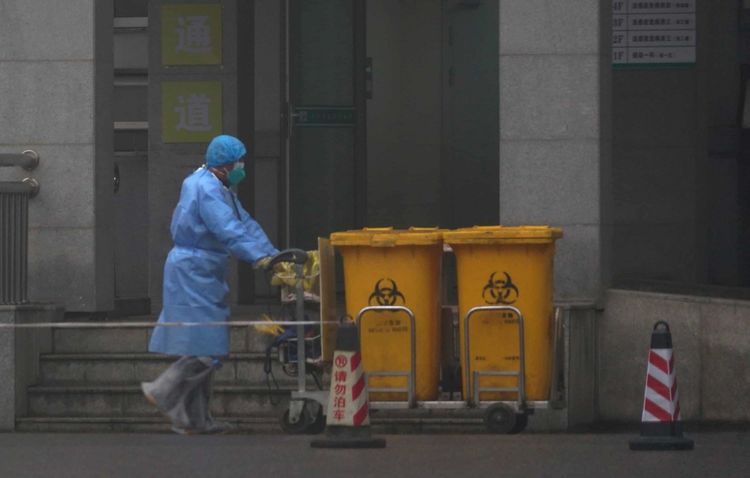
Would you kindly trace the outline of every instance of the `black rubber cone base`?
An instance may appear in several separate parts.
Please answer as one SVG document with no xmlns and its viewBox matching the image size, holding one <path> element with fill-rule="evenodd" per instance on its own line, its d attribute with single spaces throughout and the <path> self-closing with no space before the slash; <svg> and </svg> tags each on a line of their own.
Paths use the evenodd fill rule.
<svg viewBox="0 0 750 478">
<path fill-rule="evenodd" d="M 369 427 L 351 427 L 329 426 L 326 430 L 326 436 L 320 439 L 316 439 L 311 442 L 311 447 L 316 448 L 336 448 L 340 449 L 353 448 L 386 448 L 386 443 L 385 439 L 371 437 Z"/>
<path fill-rule="evenodd" d="M 656 436 L 642 436 L 629 442 L 631 450 L 640 451 L 646 451 L 653 450 L 657 451 L 672 450 L 691 450 L 694 448 L 694 444 L 693 440 L 682 436 L 664 436 L 660 437 Z"/>
</svg>

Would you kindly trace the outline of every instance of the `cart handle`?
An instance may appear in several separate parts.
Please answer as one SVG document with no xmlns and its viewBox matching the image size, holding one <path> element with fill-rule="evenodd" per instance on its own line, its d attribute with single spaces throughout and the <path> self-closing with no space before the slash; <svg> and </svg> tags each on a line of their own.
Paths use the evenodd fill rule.
<svg viewBox="0 0 750 478">
<path fill-rule="evenodd" d="M 307 262 L 308 258 L 307 252 L 300 249 L 294 248 L 290 248 L 281 251 L 271 258 L 266 268 L 270 268 L 274 265 L 280 262 L 291 262 L 299 265 L 303 265 Z"/>
</svg>

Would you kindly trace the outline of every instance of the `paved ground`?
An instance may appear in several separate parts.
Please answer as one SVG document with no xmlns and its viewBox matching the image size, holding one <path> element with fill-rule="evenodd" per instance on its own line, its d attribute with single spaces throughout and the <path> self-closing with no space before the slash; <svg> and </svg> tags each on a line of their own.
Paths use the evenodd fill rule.
<svg viewBox="0 0 750 478">
<path fill-rule="evenodd" d="M 388 448 L 381 450 L 319 450 L 309 448 L 310 437 L 277 435 L 239 435 L 188 437 L 166 434 L 0 434 L 0 477 L 98 477 L 271 477 L 276 478 L 395 477 L 471 477 L 475 478 L 506 477 L 660 477 L 750 477 L 750 432 L 692 433 L 696 449 L 685 452 L 631 452 L 627 447 L 632 434 L 523 434 L 515 436 L 471 435 L 412 435 L 386 436 Z"/>
</svg>

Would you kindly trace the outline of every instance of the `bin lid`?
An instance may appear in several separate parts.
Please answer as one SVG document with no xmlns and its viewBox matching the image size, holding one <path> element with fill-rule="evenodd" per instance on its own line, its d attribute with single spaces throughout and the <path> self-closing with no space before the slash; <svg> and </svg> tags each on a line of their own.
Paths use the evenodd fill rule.
<svg viewBox="0 0 750 478">
<path fill-rule="evenodd" d="M 476 226 L 469 228 L 464 228 L 451 231 L 446 231 L 443 235 L 444 241 L 450 245 L 459 244 L 507 244 L 511 243 L 522 244 L 530 244 L 551 243 L 556 239 L 561 238 L 563 234 L 561 229 L 548 226 Z"/>
<path fill-rule="evenodd" d="M 442 236 L 444 231 L 436 227 L 412 227 L 407 230 L 400 230 L 389 227 L 379 227 L 377 228 L 364 228 L 360 230 L 354 230 L 332 233 L 330 237 L 331 244 L 335 246 L 357 246 L 380 247 L 388 247 L 418 245 L 438 245 L 442 244 Z"/>
</svg>

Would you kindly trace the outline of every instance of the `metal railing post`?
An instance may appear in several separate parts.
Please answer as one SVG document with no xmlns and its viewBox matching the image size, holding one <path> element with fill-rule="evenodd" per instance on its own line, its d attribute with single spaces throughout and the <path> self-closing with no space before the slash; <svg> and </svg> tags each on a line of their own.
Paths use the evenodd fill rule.
<svg viewBox="0 0 750 478">
<path fill-rule="evenodd" d="M 22 304 L 28 302 L 27 291 L 27 270 L 28 222 L 28 201 L 30 193 L 21 191 L 14 191 L 8 192 L 0 182 L 0 228 L 3 232 L 0 236 L 0 304 L 7 305 Z"/>
<path fill-rule="evenodd" d="M 28 200 L 38 194 L 40 186 L 34 178 L 26 178 L 21 181 L 0 181 L 0 249 L 0 305 L 14 305 L 28 303 Z M 6 153 L 0 153 L 0 167 L 20 167 L 27 170 L 32 170 L 36 168 L 39 162 L 39 156 L 35 151 L 27 150 L 20 154 Z"/>
<path fill-rule="evenodd" d="M 0 167 L 20 167 L 26 170 L 30 171 L 36 168 L 39 163 L 39 154 L 32 150 L 26 150 L 19 154 L 13 153 L 0 153 Z"/>
</svg>

